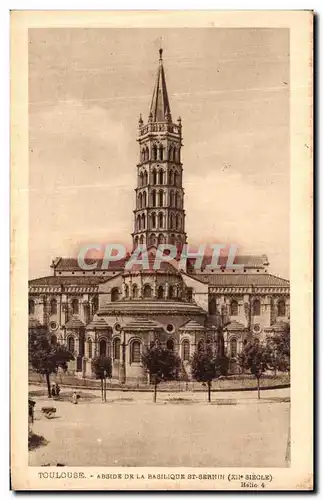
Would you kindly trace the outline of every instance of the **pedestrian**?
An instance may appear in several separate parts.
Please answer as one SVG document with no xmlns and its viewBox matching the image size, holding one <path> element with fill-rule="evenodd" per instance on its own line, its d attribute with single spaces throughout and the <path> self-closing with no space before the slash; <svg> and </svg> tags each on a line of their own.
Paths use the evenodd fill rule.
<svg viewBox="0 0 323 500">
<path fill-rule="evenodd" d="M 74 391 L 72 397 L 72 402 L 73 404 L 77 404 L 78 402 L 78 396 L 76 392 L 77 391 Z"/>
<path fill-rule="evenodd" d="M 56 392 L 56 396 L 59 396 L 60 391 L 60 387 L 56 381 L 55 388 Z"/>
<path fill-rule="evenodd" d="M 52 385 L 51 393 L 52 397 L 55 397 L 56 395 L 56 388 L 54 382 Z"/>
</svg>

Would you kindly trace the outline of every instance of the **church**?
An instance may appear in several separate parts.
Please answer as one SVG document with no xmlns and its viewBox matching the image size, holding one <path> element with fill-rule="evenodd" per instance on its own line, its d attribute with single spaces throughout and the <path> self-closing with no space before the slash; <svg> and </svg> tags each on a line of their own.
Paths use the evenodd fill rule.
<svg viewBox="0 0 323 500">
<path fill-rule="evenodd" d="M 137 169 L 136 201 L 132 237 L 133 248 L 147 247 L 150 265 L 146 268 L 135 265 L 128 271 L 126 265 L 129 255 L 109 265 L 108 269 L 103 269 L 98 259 L 86 261 L 98 264 L 93 271 L 83 269 L 76 258 L 57 257 L 52 261 L 50 275 L 29 281 L 29 328 L 47 327 L 52 343 L 64 343 L 74 354 L 75 359 L 69 363 L 69 372 L 81 377 L 92 378 L 92 359 L 99 355 L 111 356 L 113 368 L 112 377 L 123 383 L 148 381 L 140 360 L 144 349 L 157 340 L 180 356 L 183 374 L 190 378 L 190 358 L 203 342 L 222 343 L 222 348 L 230 360 L 230 370 L 234 373 L 237 356 L 247 338 L 254 337 L 262 339 L 276 332 L 284 331 L 290 320 L 290 282 L 270 273 L 267 256 L 237 256 L 233 262 L 242 266 L 240 270 L 222 265 L 214 269 L 209 266 L 212 256 L 204 256 L 201 267 L 194 266 L 194 258 L 189 258 L 185 269 L 179 269 L 176 260 L 163 262 L 158 270 L 152 265 L 158 244 L 171 244 L 180 249 L 188 242 L 185 226 L 182 150 L 182 118 L 173 121 L 167 89 L 161 48 L 157 73 L 147 124 L 140 115 L 138 130 L 139 155 Z"/>
</svg>

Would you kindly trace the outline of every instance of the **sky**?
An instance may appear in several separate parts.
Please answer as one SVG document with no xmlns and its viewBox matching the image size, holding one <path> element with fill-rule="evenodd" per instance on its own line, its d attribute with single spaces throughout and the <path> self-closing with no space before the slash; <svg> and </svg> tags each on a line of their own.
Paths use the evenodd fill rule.
<svg viewBox="0 0 323 500">
<path fill-rule="evenodd" d="M 289 109 L 289 33 L 287 29 L 212 28 L 140 29 L 53 28 L 29 30 L 29 278 L 52 274 L 49 265 L 55 257 L 77 256 L 80 247 L 85 244 L 122 243 L 129 246 L 131 242 L 139 150 L 136 140 L 140 112 L 146 124 L 158 65 L 158 49 L 162 43 L 165 73 L 173 122 L 181 115 L 183 130 L 182 160 L 184 171 L 183 182 L 185 193 L 186 227 L 189 243 L 193 245 L 217 243 L 238 245 L 238 254 L 267 254 L 270 263 L 269 272 L 289 279 L 289 212 L 290 208 Z"/>
</svg>

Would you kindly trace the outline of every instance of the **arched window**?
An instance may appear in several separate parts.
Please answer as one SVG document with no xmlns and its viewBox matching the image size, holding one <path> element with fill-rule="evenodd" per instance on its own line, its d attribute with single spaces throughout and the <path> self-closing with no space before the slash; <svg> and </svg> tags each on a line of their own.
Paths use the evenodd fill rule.
<svg viewBox="0 0 323 500">
<path fill-rule="evenodd" d="M 180 163 L 180 148 L 179 148 L 177 149 L 176 150 L 176 162 Z"/>
<path fill-rule="evenodd" d="M 179 193 L 175 192 L 174 201 L 174 206 L 177 207 L 178 203 L 178 194 Z"/>
<path fill-rule="evenodd" d="M 212 315 L 216 314 L 216 299 L 215 297 L 211 297 L 209 300 L 209 314 Z"/>
<path fill-rule="evenodd" d="M 173 207 L 174 205 L 174 192 L 172 191 L 170 191 L 170 196 L 169 194 L 170 198 L 170 206 Z"/>
<path fill-rule="evenodd" d="M 143 293 L 144 298 L 151 298 L 152 296 L 152 289 L 150 285 L 149 284 L 145 284 L 144 286 Z"/>
<path fill-rule="evenodd" d="M 169 185 L 172 185 L 173 183 L 173 173 L 172 169 L 169 173 Z"/>
<path fill-rule="evenodd" d="M 157 146 L 155 145 L 153 145 L 152 152 L 152 158 L 153 160 L 157 160 Z"/>
<path fill-rule="evenodd" d="M 172 146 L 170 146 L 168 152 L 168 160 L 171 161 L 172 159 Z"/>
<path fill-rule="evenodd" d="M 140 238 L 140 245 L 143 245 L 144 243 L 144 235 L 141 235 Z"/>
<path fill-rule="evenodd" d="M 134 363 L 140 363 L 141 359 L 141 345 L 139 341 L 133 341 L 131 345 L 131 362 Z"/>
<path fill-rule="evenodd" d="M 163 234 L 159 234 L 158 239 L 158 244 L 164 244 L 165 242 L 165 238 Z"/>
<path fill-rule="evenodd" d="M 159 193 L 159 206 L 163 207 L 161 206 L 163 206 L 163 201 L 164 195 L 163 190 L 160 190 Z"/>
<path fill-rule="evenodd" d="M 141 230 L 141 219 L 140 214 L 137 218 L 137 230 Z"/>
<path fill-rule="evenodd" d="M 91 359 L 93 355 L 92 341 L 89 337 L 88 342 L 88 358 Z"/>
<path fill-rule="evenodd" d="M 170 215 L 170 228 L 173 229 L 174 229 L 174 215 L 172 212 Z"/>
<path fill-rule="evenodd" d="M 70 336 L 68 339 L 68 350 L 73 353 L 75 350 L 75 340 L 73 336 Z"/>
<path fill-rule="evenodd" d="M 180 217 L 178 213 L 176 216 L 176 229 L 179 230 L 180 228 Z"/>
<path fill-rule="evenodd" d="M 139 177 L 139 185 L 141 188 L 144 184 L 144 177 L 143 172 L 140 172 Z"/>
<path fill-rule="evenodd" d="M 94 298 L 93 296 L 92 303 L 92 311 L 94 315 L 97 312 L 99 305 L 98 297 L 96 295 Z"/>
<path fill-rule="evenodd" d="M 280 299 L 277 304 L 278 314 L 278 316 L 286 316 L 286 307 L 284 299 Z"/>
<path fill-rule="evenodd" d="M 162 229 L 163 227 L 163 213 L 159 213 L 158 218 L 158 225 L 159 229 Z"/>
<path fill-rule="evenodd" d="M 155 169 L 153 169 L 152 174 L 152 184 L 155 185 L 157 184 L 157 173 Z"/>
<path fill-rule="evenodd" d="M 234 300 L 231 301 L 231 307 L 230 305 L 231 311 L 231 316 L 237 316 L 238 314 L 238 302 Z"/>
<path fill-rule="evenodd" d="M 138 235 L 137 235 L 134 240 L 135 246 L 136 247 L 137 247 L 139 242 L 139 238 Z M 137 228 L 138 230 L 138 227 Z"/>
<path fill-rule="evenodd" d="M 119 298 L 120 292 L 118 288 L 113 288 L 111 291 L 111 301 L 114 302 L 119 300 Z"/>
<path fill-rule="evenodd" d="M 261 308 L 260 301 L 259 299 L 255 299 L 253 303 L 253 315 L 256 316 L 260 316 L 261 312 Z"/>
<path fill-rule="evenodd" d="M 106 356 L 106 350 L 107 344 L 105 339 L 101 339 L 99 343 L 99 352 L 100 356 Z"/>
<path fill-rule="evenodd" d="M 162 160 L 163 160 L 164 154 L 164 149 L 162 145 L 160 145 L 159 150 L 159 159 Z"/>
<path fill-rule="evenodd" d="M 134 298 L 138 298 L 138 287 L 135 283 L 132 287 L 132 297 Z"/>
<path fill-rule="evenodd" d="M 163 184 L 164 182 L 164 171 L 161 169 L 159 172 L 159 184 Z"/>
<path fill-rule="evenodd" d="M 159 299 L 163 299 L 164 297 L 164 289 L 162 285 L 160 285 L 157 290 L 157 298 Z"/>
<path fill-rule="evenodd" d="M 156 205 L 156 192 L 154 189 L 152 192 L 152 204 L 154 208 Z"/>
<path fill-rule="evenodd" d="M 149 159 L 149 149 L 147 145 L 146 149 L 145 160 L 148 161 Z"/>
<path fill-rule="evenodd" d="M 146 221 L 145 214 L 142 214 L 141 221 L 141 229 L 145 229 L 146 225 Z"/>
<path fill-rule="evenodd" d="M 176 235 L 172 234 L 170 236 L 170 244 L 175 245 L 175 240 L 176 242 L 175 236 Z"/>
<path fill-rule="evenodd" d="M 121 345 L 120 340 L 119 338 L 115 338 L 113 344 L 113 359 L 116 360 L 120 360 L 120 347 Z"/>
<path fill-rule="evenodd" d="M 52 315 L 56 315 L 57 313 L 57 301 L 56 299 L 52 299 L 50 303 L 50 314 Z"/>
<path fill-rule="evenodd" d="M 141 209 L 142 207 L 142 193 L 139 193 L 138 198 L 138 208 Z"/>
<path fill-rule="evenodd" d="M 144 162 L 145 160 L 145 149 L 142 149 L 141 154 L 141 161 Z"/>
<path fill-rule="evenodd" d="M 72 306 L 72 314 L 74 315 L 79 314 L 79 304 L 78 299 L 73 299 L 71 304 Z"/>
<path fill-rule="evenodd" d="M 129 296 L 129 287 L 126 283 L 125 287 L 124 291 L 125 289 L 125 298 L 128 298 Z"/>
<path fill-rule="evenodd" d="M 175 291 L 173 286 L 171 286 L 173 285 L 169 286 L 168 293 L 168 297 L 169 299 L 173 299 L 175 296 Z"/>
<path fill-rule="evenodd" d="M 143 183 L 145 187 L 148 183 L 148 174 L 146 170 L 144 173 L 143 179 Z"/>
<path fill-rule="evenodd" d="M 34 314 L 35 312 L 35 304 L 34 300 L 30 299 L 28 304 L 29 306 L 29 314 Z"/>
<path fill-rule="evenodd" d="M 167 349 L 173 351 L 174 349 L 174 340 L 170 338 L 170 339 L 167 340 L 166 347 Z"/>
<path fill-rule="evenodd" d="M 174 176 L 174 185 L 176 186 L 178 185 L 178 181 L 179 177 L 178 172 L 175 171 Z"/>
<path fill-rule="evenodd" d="M 57 337 L 56 335 L 52 335 L 51 338 L 50 342 L 51 342 L 52 345 L 56 345 L 57 343 Z"/>
<path fill-rule="evenodd" d="M 156 228 L 156 214 L 154 213 L 153 212 L 151 216 L 152 226 L 154 228 Z"/>
<path fill-rule="evenodd" d="M 188 340 L 184 340 L 182 344 L 182 355 L 183 361 L 189 361 L 190 357 L 190 344 Z"/>
<path fill-rule="evenodd" d="M 235 358 L 237 355 L 237 339 L 233 338 L 230 341 L 230 354 L 231 358 Z"/>
<path fill-rule="evenodd" d="M 142 201 L 142 207 L 145 208 L 146 208 L 147 200 L 147 196 L 146 191 L 143 192 Z"/>
</svg>

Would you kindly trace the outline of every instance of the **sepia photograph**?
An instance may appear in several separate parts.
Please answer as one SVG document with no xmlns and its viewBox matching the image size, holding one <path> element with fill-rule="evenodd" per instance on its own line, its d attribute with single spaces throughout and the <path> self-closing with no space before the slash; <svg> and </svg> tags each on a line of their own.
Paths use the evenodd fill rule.
<svg viewBox="0 0 323 500">
<path fill-rule="evenodd" d="M 162 24 L 152 27 L 143 19 L 143 26 L 43 25 L 29 26 L 26 35 L 27 156 L 24 222 L 26 292 L 21 303 L 26 312 L 19 335 L 25 337 L 26 393 L 19 396 L 28 399 L 28 438 L 23 445 L 39 489 L 46 489 L 46 482 L 75 480 L 100 482 L 103 489 L 139 489 L 132 482 L 144 481 L 143 490 L 159 481 L 161 489 L 200 489 L 235 489 L 271 490 L 274 473 L 292 469 L 294 385 L 291 360 L 295 320 L 293 316 L 292 214 L 291 93 L 291 29 L 287 26 L 253 25 L 245 26 Z M 309 489 L 313 479 L 298 485 L 295 478 L 295 489 Z M 311 343 L 311 325 L 307 342 Z"/>
</svg>

